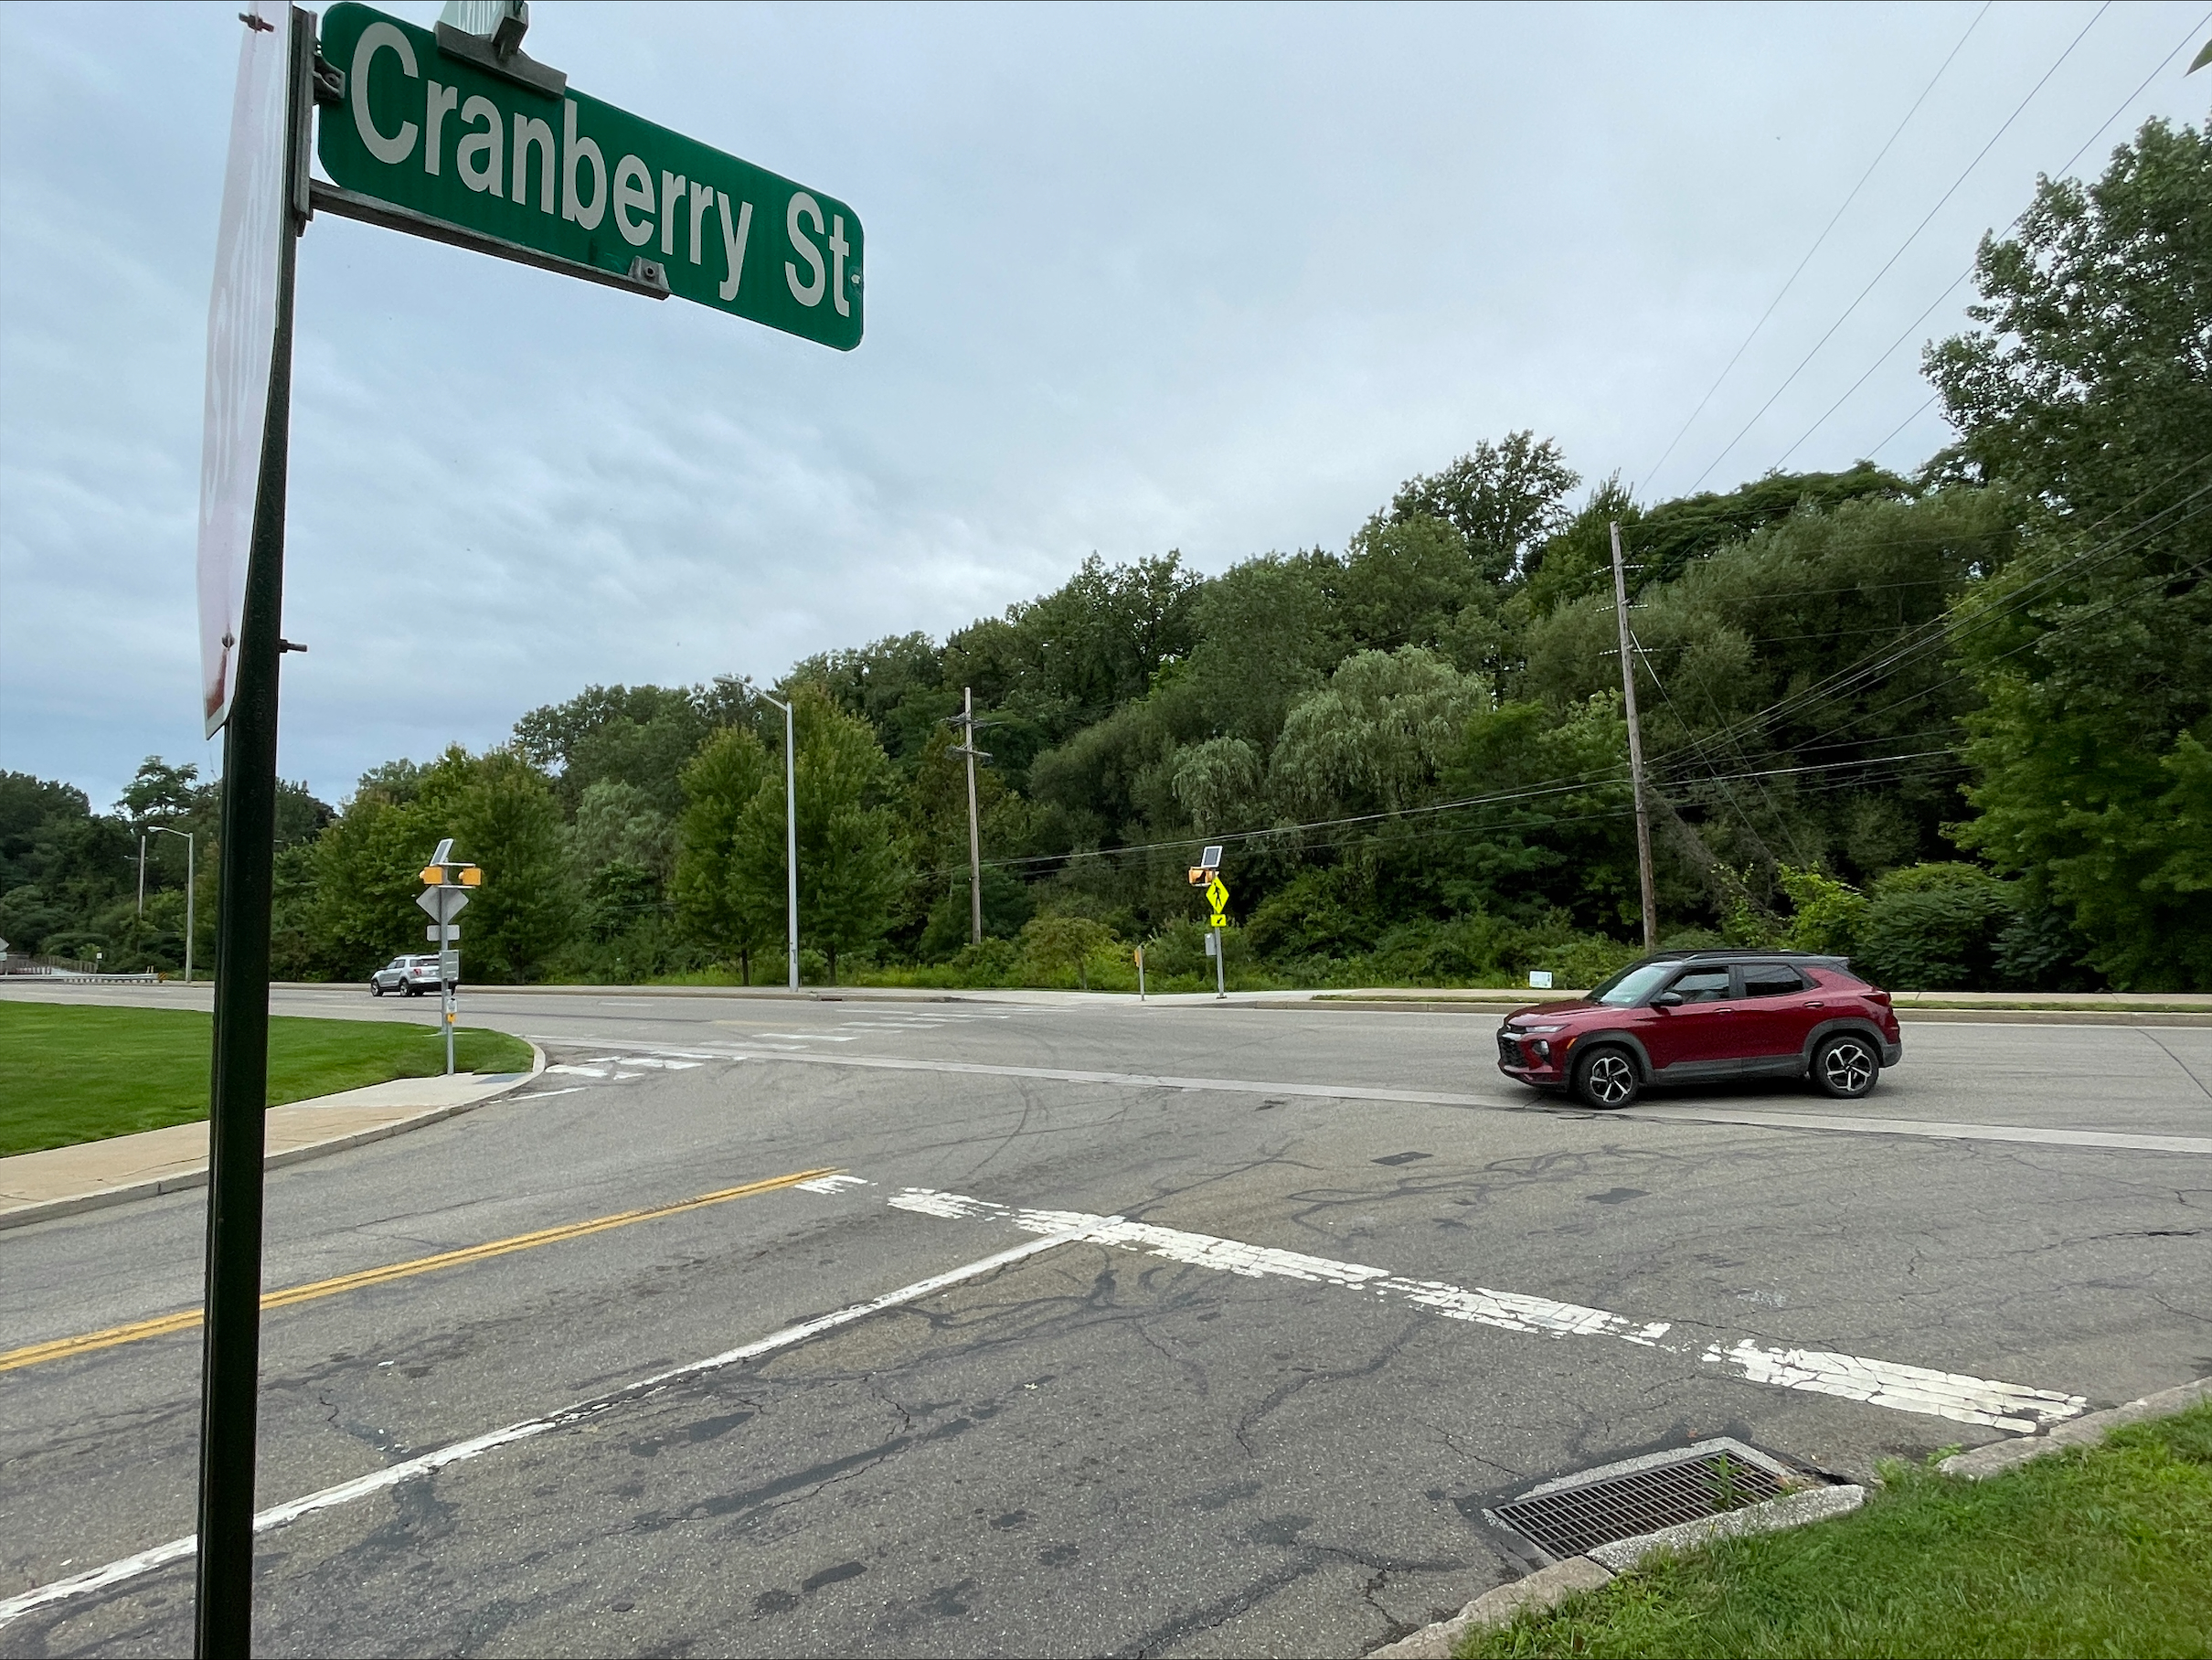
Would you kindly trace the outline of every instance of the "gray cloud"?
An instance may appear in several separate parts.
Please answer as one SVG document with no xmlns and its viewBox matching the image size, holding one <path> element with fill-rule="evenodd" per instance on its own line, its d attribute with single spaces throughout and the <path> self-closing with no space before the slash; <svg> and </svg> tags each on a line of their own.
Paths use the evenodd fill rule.
<svg viewBox="0 0 2212 1660">
<path fill-rule="evenodd" d="M 1972 17 L 1976 8 L 613 8 L 540 3 L 529 46 L 585 90 L 852 201 L 868 227 L 868 339 L 844 356 L 676 301 L 659 305 L 347 222 L 318 219 L 302 247 L 286 632 L 314 648 L 288 664 L 282 768 L 334 799 L 378 760 L 499 740 L 521 710 L 595 682 L 776 674 L 802 654 L 913 628 L 942 633 L 1056 583 L 1090 550 L 1120 559 L 1179 547 L 1204 569 L 1273 547 L 1337 545 L 1401 478 L 1515 426 L 1557 435 L 1585 475 L 1643 475 Z M 145 752 L 198 758 L 191 573 L 204 319 L 236 37 L 235 5 L 0 9 L 0 764 L 71 779 L 105 803 Z M 1899 243 L 2092 13 L 2082 5 L 1995 8 L 1654 488 L 1684 489 Z M 1707 482 L 1724 487 L 1764 470 L 1939 291 L 2189 28 L 2195 7 L 2147 4 L 2110 11 L 1861 311 Z M 1896 353 L 1790 464 L 1847 465 L 1926 399 L 1911 347 Z M 2122 114 L 2091 161 L 2152 112 L 2203 119 L 2180 59 Z M 1909 464 L 1944 439 L 1931 411 L 1881 455 Z M 1929 326 L 1956 328 L 1962 293 Z"/>
</svg>

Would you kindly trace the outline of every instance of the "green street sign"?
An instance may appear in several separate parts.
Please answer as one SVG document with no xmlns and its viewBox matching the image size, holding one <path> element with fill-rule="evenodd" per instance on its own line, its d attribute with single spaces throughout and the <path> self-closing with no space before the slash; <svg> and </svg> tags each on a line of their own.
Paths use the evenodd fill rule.
<svg viewBox="0 0 2212 1660">
<path fill-rule="evenodd" d="M 670 293 L 844 351 L 863 337 L 863 229 L 848 205 L 580 93 L 547 91 L 442 50 L 437 35 L 346 0 L 323 16 L 321 55 L 340 74 L 335 99 L 322 109 L 317 155 L 340 188 L 461 229 L 601 271 L 654 281 L 657 267 Z"/>
</svg>

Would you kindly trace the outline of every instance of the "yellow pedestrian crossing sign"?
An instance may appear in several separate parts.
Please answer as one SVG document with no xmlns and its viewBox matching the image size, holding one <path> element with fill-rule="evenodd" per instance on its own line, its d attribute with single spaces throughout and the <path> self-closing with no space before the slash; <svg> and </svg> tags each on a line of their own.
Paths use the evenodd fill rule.
<svg viewBox="0 0 2212 1660">
<path fill-rule="evenodd" d="M 1227 919 L 1224 913 L 1229 896 L 1229 891 L 1218 874 L 1210 876 L 1204 891 L 1213 911 L 1208 925 L 1218 928 L 1226 927 Z"/>
</svg>

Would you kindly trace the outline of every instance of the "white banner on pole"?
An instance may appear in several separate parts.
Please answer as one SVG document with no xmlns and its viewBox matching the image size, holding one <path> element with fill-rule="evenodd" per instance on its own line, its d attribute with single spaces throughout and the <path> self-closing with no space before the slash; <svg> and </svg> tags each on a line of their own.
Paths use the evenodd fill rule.
<svg viewBox="0 0 2212 1660">
<path fill-rule="evenodd" d="M 197 588 L 205 732 L 210 739 L 227 721 L 235 690 L 235 667 L 267 410 L 282 239 L 287 232 L 286 135 L 290 74 L 292 7 L 288 0 L 250 0 L 251 25 L 242 30 L 208 322 L 197 561 Z"/>
</svg>

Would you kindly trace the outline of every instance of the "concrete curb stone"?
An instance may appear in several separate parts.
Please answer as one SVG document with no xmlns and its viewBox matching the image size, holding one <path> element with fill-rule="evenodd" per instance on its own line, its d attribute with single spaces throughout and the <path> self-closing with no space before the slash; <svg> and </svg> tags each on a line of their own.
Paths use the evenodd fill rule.
<svg viewBox="0 0 2212 1660">
<path fill-rule="evenodd" d="M 1864 1503 L 1865 1489 L 1855 1484 L 1808 1488 L 1714 1517 L 1703 1518 L 1596 1548 L 1482 1594 L 1456 1614 L 1369 1652 L 1379 1660 L 1447 1660 L 1470 1631 L 1505 1625 L 1526 1610 L 1550 1610 L 1575 1594 L 1598 1588 L 1656 1553 L 1692 1548 L 1713 1539 L 1779 1531 L 1847 1513 Z"/>
<path fill-rule="evenodd" d="M 264 1159 L 265 1171 L 333 1155 L 410 1131 L 486 1105 L 527 1086 L 542 1074 L 548 1061 L 542 1047 L 531 1041 L 532 1065 L 528 1072 L 512 1076 L 512 1081 L 467 1101 L 444 1104 L 398 1120 L 270 1154 Z M 206 1165 L 147 1180 L 0 1208 L 0 1230 L 91 1211 L 133 1200 L 206 1186 L 208 1178 Z M 316 1100 L 285 1103 L 289 1107 L 315 1108 Z"/>
<path fill-rule="evenodd" d="M 2110 1431 L 2131 1423 L 2176 1413 L 2212 1397 L 2212 1378 L 2205 1378 L 2059 1425 L 2044 1435 L 1996 1442 L 1948 1457 L 1936 1466 L 1941 1474 L 1977 1481 L 2010 1471 L 2035 1459 L 2056 1452 L 2100 1443 Z"/>
<path fill-rule="evenodd" d="M 1452 1617 L 1369 1652 L 1379 1660 L 1447 1660 L 1469 1631 L 1506 1624 L 1525 1610 L 1554 1608 L 1572 1595 L 1599 1587 L 1660 1551 L 1689 1548 L 1712 1539 L 1781 1530 L 1846 1514 L 1864 1503 L 1865 1488 L 1849 1484 L 1806 1489 L 1717 1517 L 1700 1519 L 1604 1546 L 1485 1592 Z M 2100 1443 L 2111 1431 L 2133 1422 L 2168 1416 L 2212 1398 L 2211 1376 L 2060 1425 L 2046 1434 L 2002 1441 L 1953 1455 L 1936 1466 L 1941 1473 L 1970 1480 L 1987 1479 L 2048 1454 Z"/>
</svg>

